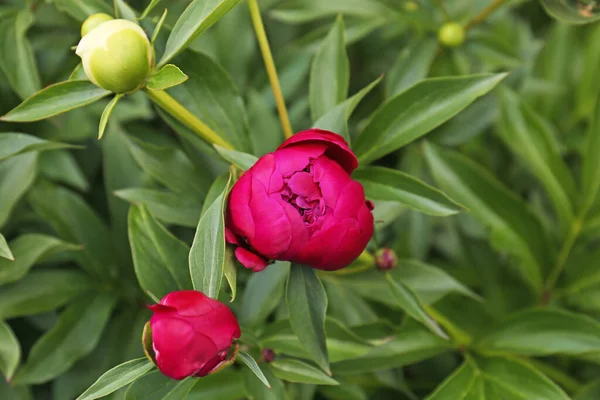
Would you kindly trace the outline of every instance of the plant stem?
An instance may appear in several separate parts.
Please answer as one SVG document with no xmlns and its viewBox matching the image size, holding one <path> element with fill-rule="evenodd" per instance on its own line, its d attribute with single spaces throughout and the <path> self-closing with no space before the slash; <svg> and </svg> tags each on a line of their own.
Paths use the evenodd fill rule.
<svg viewBox="0 0 600 400">
<path fill-rule="evenodd" d="M 248 4 L 250 11 L 251 18 L 257 39 L 263 58 L 269 80 L 272 88 L 284 134 L 286 138 L 290 138 L 293 133 L 281 87 L 270 47 L 265 30 L 257 0 L 248 0 Z"/>
<path fill-rule="evenodd" d="M 557 258 L 557 260 L 546 281 L 545 288 L 545 294 L 547 295 L 554 287 L 561 273 L 580 232 L 583 225 L 583 216 L 574 221 L 573 225 L 561 248 Z"/>
<path fill-rule="evenodd" d="M 474 26 L 479 24 L 483 22 L 495 11 L 509 0 L 493 0 L 492 4 L 485 8 L 481 13 L 476 16 L 470 21 L 468 23 L 465 27 L 466 31 L 470 29 Z"/>
<path fill-rule="evenodd" d="M 435 2 L 438 7 L 442 13 L 446 21 L 450 20 L 450 16 L 443 3 L 443 0 L 436 0 Z"/>
<path fill-rule="evenodd" d="M 457 345 L 461 347 L 468 347 L 472 342 L 472 338 L 470 334 L 464 331 L 455 325 L 447 318 L 432 307 L 426 304 L 424 307 L 426 311 L 438 324 L 444 328 Z"/>
<path fill-rule="evenodd" d="M 184 125 L 193 131 L 210 144 L 216 144 L 228 149 L 233 149 L 233 146 L 200 120 L 172 97 L 163 90 L 154 90 L 146 88 L 144 90 L 150 99 L 156 104 Z"/>
</svg>

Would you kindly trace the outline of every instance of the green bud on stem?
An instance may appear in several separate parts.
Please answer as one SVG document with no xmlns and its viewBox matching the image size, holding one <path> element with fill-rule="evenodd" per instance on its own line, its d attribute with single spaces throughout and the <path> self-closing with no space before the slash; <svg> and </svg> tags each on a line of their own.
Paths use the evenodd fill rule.
<svg viewBox="0 0 600 400">
<path fill-rule="evenodd" d="M 461 45 L 464 41 L 466 35 L 464 27 L 460 24 L 455 22 L 448 22 L 443 25 L 440 29 L 438 33 L 438 38 L 441 43 L 442 44 L 447 47 L 457 47 Z"/>
</svg>

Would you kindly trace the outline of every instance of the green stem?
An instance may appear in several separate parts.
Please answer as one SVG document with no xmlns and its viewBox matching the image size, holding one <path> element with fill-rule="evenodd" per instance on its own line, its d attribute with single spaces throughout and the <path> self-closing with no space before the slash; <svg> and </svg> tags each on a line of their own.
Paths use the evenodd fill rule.
<svg viewBox="0 0 600 400">
<path fill-rule="evenodd" d="M 258 5 L 257 0 L 248 0 L 248 4 L 250 11 L 251 18 L 257 39 L 263 58 L 269 80 L 272 88 L 276 103 L 282 128 L 286 139 L 291 137 L 293 133 L 288 114 L 283 94 L 281 88 L 274 61 Z"/>
<path fill-rule="evenodd" d="M 464 348 L 468 347 L 472 343 L 472 339 L 471 335 L 455 325 L 447 318 L 432 307 L 426 304 L 424 307 L 426 311 L 438 324 L 444 328 L 457 345 Z"/>
<path fill-rule="evenodd" d="M 574 223 L 560 250 L 555 264 L 546 281 L 544 297 L 549 300 L 548 296 L 550 292 L 554 287 L 564 268 L 566 262 L 583 226 L 583 216 L 574 221 Z"/>
<path fill-rule="evenodd" d="M 470 29 L 474 26 L 480 24 L 486 20 L 491 14 L 507 2 L 509 0 L 494 0 L 492 3 L 470 21 L 468 23 L 465 27 L 466 31 Z"/>
<path fill-rule="evenodd" d="M 450 16 L 443 3 L 443 0 L 436 0 L 435 2 L 438 7 L 442 13 L 446 21 L 448 21 L 450 20 Z"/>
<path fill-rule="evenodd" d="M 216 144 L 227 149 L 234 149 L 232 145 L 221 137 L 213 130 L 205 124 L 172 97 L 163 90 L 154 90 L 146 88 L 144 90 L 150 99 L 157 105 L 176 119 L 181 123 L 193 131 L 210 144 Z"/>
</svg>

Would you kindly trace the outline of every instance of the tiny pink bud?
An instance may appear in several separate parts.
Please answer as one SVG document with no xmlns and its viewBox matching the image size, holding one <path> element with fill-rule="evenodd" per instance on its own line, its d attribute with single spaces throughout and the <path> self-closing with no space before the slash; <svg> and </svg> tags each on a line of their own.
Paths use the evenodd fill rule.
<svg viewBox="0 0 600 400">
<path fill-rule="evenodd" d="M 263 359 L 266 363 L 270 363 L 274 361 L 276 357 L 276 356 L 275 352 L 271 349 L 269 348 L 265 348 L 264 350 L 263 348 L 262 355 Z"/>
<path fill-rule="evenodd" d="M 386 247 L 381 249 L 376 252 L 375 257 L 375 262 L 378 269 L 383 270 L 390 270 L 396 267 L 398 259 L 395 253 L 392 249 Z"/>
</svg>

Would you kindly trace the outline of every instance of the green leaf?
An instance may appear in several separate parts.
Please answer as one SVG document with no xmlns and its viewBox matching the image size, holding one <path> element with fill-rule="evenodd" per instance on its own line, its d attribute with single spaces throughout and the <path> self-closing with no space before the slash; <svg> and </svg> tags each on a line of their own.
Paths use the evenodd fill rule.
<svg viewBox="0 0 600 400">
<path fill-rule="evenodd" d="M 137 23 L 136 12 L 123 0 L 113 0 L 114 4 L 115 14 L 115 18 L 126 19 Z"/>
<path fill-rule="evenodd" d="M 244 385 L 244 374 L 247 370 L 251 374 L 247 368 L 245 371 L 231 368 L 221 371 L 217 374 L 211 374 L 199 379 L 197 383 L 188 395 L 187 400 L 202 400 L 206 399 L 217 400 L 238 400 L 246 397 Z M 258 382 L 259 385 L 265 387 L 262 383 Z"/>
<path fill-rule="evenodd" d="M 389 71 L 386 75 L 386 92 L 387 96 L 392 97 L 407 89 L 414 84 L 426 78 L 435 56 L 439 49 L 436 39 L 426 38 L 411 43 L 401 51 L 396 61 Z"/>
<path fill-rule="evenodd" d="M 357 138 L 353 149 L 362 163 L 369 163 L 390 153 L 419 138 L 460 112 L 479 97 L 491 91 L 507 74 L 495 74 L 493 75 L 476 75 L 456 77 L 426 79 L 418 83 L 384 103 L 375 113 L 366 127 Z"/>
<path fill-rule="evenodd" d="M 142 14 L 138 19 L 141 20 L 145 19 L 154 8 L 159 4 L 160 0 L 151 0 L 147 7 L 144 10 Z"/>
<path fill-rule="evenodd" d="M 259 325 L 264 322 L 280 303 L 284 292 L 285 284 L 289 274 L 290 268 L 290 262 L 277 261 L 259 273 L 255 273 L 251 275 L 242 294 L 241 307 L 238 316 L 240 323 L 245 326 L 254 327 Z"/>
<path fill-rule="evenodd" d="M 199 380 L 191 377 L 179 381 L 171 379 L 163 375 L 158 371 L 153 371 L 145 375 L 131 384 L 125 395 L 125 400 L 177 400 L 186 399 L 188 394 L 193 387 Z"/>
<path fill-rule="evenodd" d="M 49 381 L 66 371 L 78 360 L 89 354 L 96 346 L 115 306 L 117 299 L 113 294 L 100 294 L 94 296 L 81 299 L 70 306 L 62 313 L 56 324 L 35 343 L 30 352 L 26 363 L 18 372 L 13 381 L 17 384 L 38 384 Z"/>
<path fill-rule="evenodd" d="M 571 227 L 574 217 L 572 201 L 575 197 L 576 187 L 569 168 L 563 160 L 558 148 L 558 144 L 551 129 L 546 121 L 536 114 L 524 103 L 520 99 L 518 95 L 506 87 L 499 91 L 500 96 L 501 116 L 498 132 L 505 143 L 513 152 L 519 156 L 533 173 L 543 184 L 548 193 L 565 231 Z"/>
<path fill-rule="evenodd" d="M 432 317 L 428 315 L 420 301 L 414 292 L 407 286 L 400 282 L 395 281 L 393 277 L 389 274 L 386 274 L 386 279 L 390 286 L 391 291 L 399 307 L 405 311 L 408 315 L 424 325 L 434 333 L 444 339 L 448 339 L 448 337 L 442 329 L 438 325 Z"/>
<path fill-rule="evenodd" d="M 573 400 L 595 400 L 600 397 L 600 383 L 597 379 L 591 383 L 587 385 L 580 390 L 576 394 L 573 398 Z"/>
<path fill-rule="evenodd" d="M 0 234 L 0 257 L 12 261 L 14 261 L 14 257 L 6 241 L 6 240 L 2 234 Z"/>
<path fill-rule="evenodd" d="M 320 370 L 306 363 L 299 360 L 288 358 L 281 358 L 271 363 L 271 367 L 275 376 L 285 381 L 310 384 L 325 385 L 338 385 L 339 383 L 325 374 Z"/>
<path fill-rule="evenodd" d="M 206 195 L 209 182 L 209 177 L 195 166 L 184 152 L 180 148 L 173 146 L 160 146 L 128 135 L 127 140 L 130 150 L 135 160 L 145 172 L 168 188 L 177 193 L 187 193 L 202 198 Z"/>
<path fill-rule="evenodd" d="M 131 245 L 135 271 L 140 285 L 145 292 L 150 292 L 160 298 L 173 291 L 191 289 L 192 285 L 186 268 L 189 246 L 178 239 L 154 219 L 145 207 L 131 206 L 129 213 L 128 221 L 129 231 L 129 240 Z"/>
<path fill-rule="evenodd" d="M 211 298 L 217 298 L 220 290 L 224 270 L 225 256 L 225 223 L 224 219 L 225 205 L 231 182 L 231 174 L 223 188 L 222 181 L 216 181 L 215 185 L 220 185 L 221 191 L 219 195 L 206 210 L 202 215 L 200 219 L 189 255 L 189 267 L 193 285 L 195 290 L 201 291 Z"/>
<path fill-rule="evenodd" d="M 4 161 L 0 162 L 0 227 L 3 226 L 8 219 L 14 207 L 32 184 L 35 179 L 37 172 L 37 153 L 27 153 L 22 155 L 12 157 Z"/>
<path fill-rule="evenodd" d="M 196 227 L 199 220 L 202 207 L 202 201 L 196 196 L 185 193 L 175 193 L 163 190 L 142 188 L 128 188 L 119 190 L 113 193 L 117 196 L 133 204 L 139 205 L 147 207 L 151 214 L 158 219 L 166 223 L 189 227 Z"/>
<path fill-rule="evenodd" d="M 111 369 L 98 378 L 98 380 L 83 393 L 77 400 L 94 400 L 106 396 L 138 379 L 154 368 L 154 365 L 145 357 L 128 361 Z"/>
<path fill-rule="evenodd" d="M 181 84 L 187 80 L 188 76 L 184 73 L 175 65 L 171 64 L 167 64 L 149 78 L 146 84 L 149 89 L 156 90 L 163 90 Z"/>
<path fill-rule="evenodd" d="M 600 323 L 582 314 L 577 314 L 563 310 L 555 309 L 533 309 L 514 314 L 503 321 L 489 333 L 476 342 L 476 346 L 487 351 L 507 352 L 512 354 L 533 355 L 540 356 L 554 354 L 579 355 L 600 352 Z"/>
<path fill-rule="evenodd" d="M 0 9 L 0 35 L 3 39 L 0 43 L 0 69 L 8 81 L 13 90 L 23 99 L 28 97 L 40 89 L 42 86 L 35 59 L 34 53 L 27 38 L 27 32 L 34 21 L 34 17 L 31 11 L 28 7 L 22 7 L 18 9 L 10 7 L 4 7 Z"/>
<path fill-rule="evenodd" d="M 6 322 L 0 321 L 0 372 L 8 382 L 11 380 L 21 358 L 21 348 L 18 340 L 11 328 Z"/>
<path fill-rule="evenodd" d="M 348 120 L 361 101 L 382 80 L 383 76 L 380 77 L 352 96 L 334 107 L 321 116 L 313 125 L 314 128 L 327 130 L 335 132 L 343 136 L 346 142 L 350 143 L 350 135 L 348 129 Z"/>
<path fill-rule="evenodd" d="M 108 103 L 103 112 L 100 119 L 98 133 L 98 140 L 100 140 L 103 136 L 110 117 L 115 107 L 118 102 L 123 96 L 122 94 L 116 94 L 110 102 Z"/>
<path fill-rule="evenodd" d="M 164 23 L 168 14 L 168 9 L 165 8 L 160 18 L 156 24 L 151 38 L 151 44 L 153 47 L 162 29 Z"/>
<path fill-rule="evenodd" d="M 73 80 L 58 83 L 48 86 L 25 100 L 15 108 L 0 118 L 0 120 L 8 122 L 30 122 L 45 119 L 92 103 L 104 97 L 108 96 L 111 92 L 96 86 L 89 81 L 83 80 Z"/>
<path fill-rule="evenodd" d="M 186 52 L 177 59 L 177 64 L 188 73 L 190 79 L 183 84 L 174 87 L 169 90 L 169 94 L 175 98 L 179 103 L 216 132 L 220 136 L 232 144 L 237 151 L 250 151 L 249 131 L 246 113 L 241 95 L 227 71 L 206 55 L 193 52 Z M 207 0 L 207 7 L 217 0 Z M 199 2 L 196 0 L 191 6 Z M 190 134 L 195 137 L 195 133 Z"/>
<path fill-rule="evenodd" d="M 75 255 L 75 259 L 79 265 L 92 275 L 102 281 L 106 281 L 117 274 L 117 266 L 114 257 L 113 245 L 110 240 L 111 236 L 107 227 L 95 212 L 82 198 L 70 190 L 53 185 L 47 182 L 42 182 L 30 190 L 28 197 L 29 203 L 36 213 L 49 223 L 63 240 L 82 246 L 82 250 Z"/>
<path fill-rule="evenodd" d="M 89 80 L 81 63 L 79 63 L 71 73 L 68 80 L 72 81 L 83 80 Z"/>
<path fill-rule="evenodd" d="M 327 36 L 317 51 L 313 60 L 310 76 L 309 96 L 312 120 L 316 121 L 327 112 L 346 99 L 348 93 L 350 74 L 349 62 L 345 47 L 345 33 L 343 19 L 341 15 L 339 15 Z"/>
<path fill-rule="evenodd" d="M 244 352 L 240 352 L 238 356 L 239 358 L 248 368 L 266 387 L 271 388 L 271 386 L 269 382 L 265 376 L 263 372 L 259 367 L 253 357 L 248 354 Z"/>
<path fill-rule="evenodd" d="M 418 362 L 435 356 L 451 348 L 452 344 L 450 341 L 442 339 L 428 330 L 419 326 L 414 325 L 412 326 L 406 326 L 397 335 L 387 342 L 374 348 L 366 354 L 357 358 L 342 361 L 332 364 L 332 369 L 335 374 L 362 374 L 375 371 L 400 367 Z"/>
<path fill-rule="evenodd" d="M 166 43 L 166 47 L 158 66 L 162 66 L 169 62 L 171 59 L 188 47 L 193 40 L 209 28 L 241 1 L 239 0 L 194 0 L 190 4 L 182 13 L 176 23 Z"/>
<path fill-rule="evenodd" d="M 540 0 L 545 10 L 553 17 L 563 22 L 577 24 L 582 24 L 591 23 L 600 20 L 600 14 L 597 3 L 591 2 L 585 2 L 557 0 Z M 590 7 L 590 11 L 584 11 L 586 7 Z"/>
<path fill-rule="evenodd" d="M 53 0 L 53 4 L 60 10 L 68 14 L 77 20 L 82 22 L 90 16 L 90 15 L 98 13 L 106 13 L 110 15 L 114 14 L 114 10 L 105 0 L 87 0 L 83 1 L 79 0 Z"/>
<path fill-rule="evenodd" d="M 24 278 L 16 282 L 2 286 L 0 293 L 0 319 L 4 319 L 37 314 L 53 310 L 69 302 L 76 297 L 89 290 L 94 286 L 94 282 L 81 272 L 72 270 L 42 270 L 31 272 Z"/>
<path fill-rule="evenodd" d="M 0 285 L 13 282 L 18 280 L 25 276 L 33 265 L 49 255 L 60 251 L 81 250 L 79 246 L 63 242 L 51 236 L 39 234 L 25 234 L 9 242 L 14 257 L 14 261 L 4 260 L 0 260 Z"/>
<path fill-rule="evenodd" d="M 593 121 L 587 134 L 587 138 L 584 151 L 581 184 L 583 190 L 581 208 L 585 214 L 593 204 L 597 197 L 598 191 L 600 188 L 600 160 L 597 156 L 600 151 L 600 97 L 596 105 L 595 112 L 593 116 Z"/>
<path fill-rule="evenodd" d="M 78 148 L 78 146 L 41 139 L 28 134 L 13 132 L 4 132 L 0 134 L 0 161 L 4 160 L 13 156 L 35 151 L 45 151 L 66 148 Z"/>
<path fill-rule="evenodd" d="M 525 362 L 507 358 L 489 358 L 474 360 L 469 358 L 425 400 L 443 400 L 448 399 L 465 400 L 470 399 L 493 400 L 497 399 L 514 400 L 534 399 L 555 400 L 569 400 L 569 397 L 560 388 L 544 375 Z"/>
<path fill-rule="evenodd" d="M 396 201 L 417 210 L 430 215 L 439 216 L 449 216 L 460 212 L 465 209 L 438 189 L 432 187 L 412 176 L 399 171 L 383 167 L 370 166 L 356 170 L 353 174 L 353 178 L 359 181 L 365 189 L 366 197 L 372 200 Z"/>
<path fill-rule="evenodd" d="M 303 345 L 310 356 L 317 364 L 321 368 L 329 374 L 330 372 L 326 344 L 325 325 L 325 317 L 327 306 L 327 297 L 323 286 L 316 274 L 314 269 L 299 265 L 293 265 L 288 278 L 286 296 L 292 330 L 297 335 L 298 339 Z"/>
<path fill-rule="evenodd" d="M 393 10 L 376 0 L 330 0 L 325 2 L 320 0 L 288 0 L 279 4 L 271 13 L 273 17 L 284 22 L 297 24 L 311 21 L 318 19 L 341 14 L 367 18 L 379 17 L 392 18 L 396 15 Z"/>
<path fill-rule="evenodd" d="M 213 146 L 221 156 L 225 160 L 238 166 L 241 170 L 245 171 L 251 168 L 258 160 L 256 156 L 249 154 L 237 151 L 224 148 L 218 145 L 213 145 Z"/>
<path fill-rule="evenodd" d="M 235 300 L 237 292 L 237 269 L 234 255 L 234 251 L 231 246 L 227 246 L 226 249 L 224 263 L 224 270 L 223 272 L 226 279 L 231 290 L 231 303 Z"/>
<path fill-rule="evenodd" d="M 510 191 L 490 173 L 466 157 L 449 151 L 444 151 L 430 144 L 425 145 L 425 154 L 431 170 L 436 181 L 452 198 L 469 208 L 472 215 L 482 224 L 490 229 L 491 241 L 496 248 L 517 257 L 521 262 L 520 272 L 527 282 L 538 291 L 542 288 L 541 266 L 547 264 L 548 251 L 540 222 L 518 196 Z"/>
</svg>

